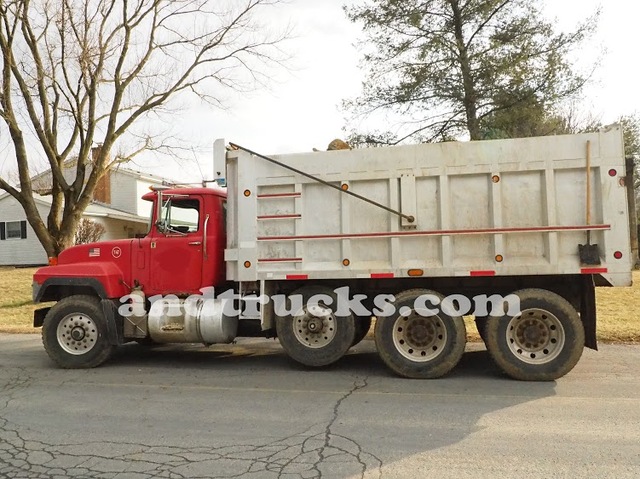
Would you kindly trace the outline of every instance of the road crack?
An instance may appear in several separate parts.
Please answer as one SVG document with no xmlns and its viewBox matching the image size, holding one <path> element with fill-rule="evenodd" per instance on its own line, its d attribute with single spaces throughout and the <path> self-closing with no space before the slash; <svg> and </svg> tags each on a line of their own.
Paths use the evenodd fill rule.
<svg viewBox="0 0 640 479">
<path fill-rule="evenodd" d="M 0 477 L 12 478 L 43 479 L 75 477 L 97 479 L 150 479 L 154 478 L 185 479 L 281 478 L 319 479 L 323 477 L 380 477 L 382 462 L 378 457 L 365 451 L 357 442 L 335 431 L 344 402 L 367 385 L 367 379 L 356 379 L 350 389 L 331 405 L 329 420 L 324 424 L 314 424 L 289 436 L 261 442 L 210 447 L 160 446 L 148 443 L 116 441 L 61 442 L 53 443 L 26 437 L 19 427 L 6 418 L 12 402 L 19 399 L 18 393 L 30 387 L 32 379 L 25 371 L 19 370 L 0 386 Z"/>
</svg>

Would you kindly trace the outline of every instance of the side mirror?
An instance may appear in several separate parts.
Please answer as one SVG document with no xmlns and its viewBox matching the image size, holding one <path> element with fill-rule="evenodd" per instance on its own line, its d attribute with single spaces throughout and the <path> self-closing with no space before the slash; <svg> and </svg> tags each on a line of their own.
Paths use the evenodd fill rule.
<svg viewBox="0 0 640 479">
<path fill-rule="evenodd" d="M 151 189 L 157 193 L 156 204 L 156 219 L 155 226 L 159 232 L 164 233 L 167 231 L 167 220 L 162 218 L 162 210 L 164 201 L 163 196 L 163 191 L 170 188 L 166 186 L 153 186 Z M 169 200 L 167 198 L 167 203 Z"/>
<path fill-rule="evenodd" d="M 159 232 L 160 231 L 164 231 L 163 227 L 162 226 L 162 206 L 163 200 L 162 189 L 158 189 L 160 190 L 155 190 L 157 191 L 156 216 L 156 226 Z"/>
</svg>

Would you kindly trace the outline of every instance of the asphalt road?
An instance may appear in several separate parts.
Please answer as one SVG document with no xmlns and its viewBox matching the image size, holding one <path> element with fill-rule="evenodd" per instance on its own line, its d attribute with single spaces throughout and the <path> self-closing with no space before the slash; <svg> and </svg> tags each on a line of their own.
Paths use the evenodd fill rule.
<svg viewBox="0 0 640 479">
<path fill-rule="evenodd" d="M 522 383 L 501 376 L 480 346 L 471 347 L 456 370 L 444 379 L 426 381 L 394 378 L 375 355 L 372 340 L 366 340 L 331 369 L 309 371 L 292 364 L 273 340 L 241 341 L 238 345 L 219 347 L 164 347 L 148 350 L 136 345 L 123 346 L 109 363 L 97 369 L 68 371 L 53 368 L 36 335 L 0 335 L 0 477 L 38 478 L 73 477 L 146 479 L 151 477 L 182 478 L 240 477 L 245 478 L 507 478 L 640 478 L 640 346 L 602 346 L 600 353 L 587 350 L 574 372 L 554 383 Z"/>
</svg>

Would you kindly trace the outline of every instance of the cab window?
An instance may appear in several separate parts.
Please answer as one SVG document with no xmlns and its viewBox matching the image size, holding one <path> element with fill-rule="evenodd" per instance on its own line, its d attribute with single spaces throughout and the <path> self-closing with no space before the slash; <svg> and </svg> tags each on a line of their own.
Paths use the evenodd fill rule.
<svg viewBox="0 0 640 479">
<path fill-rule="evenodd" d="M 167 233 L 178 233 L 187 234 L 197 232 L 199 228 L 199 218 L 200 204 L 199 200 L 195 199 L 168 198 L 163 204 L 159 226 L 160 231 Z"/>
</svg>

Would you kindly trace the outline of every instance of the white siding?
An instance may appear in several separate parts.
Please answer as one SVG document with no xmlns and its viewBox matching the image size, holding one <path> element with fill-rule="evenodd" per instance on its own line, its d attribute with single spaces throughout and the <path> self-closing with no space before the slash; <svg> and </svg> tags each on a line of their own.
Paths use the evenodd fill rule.
<svg viewBox="0 0 640 479">
<path fill-rule="evenodd" d="M 126 173 L 121 173 L 114 169 L 111 173 L 110 183 L 111 185 L 111 207 L 119 210 L 128 212 L 133 214 L 137 214 L 138 197 L 137 182 L 136 178 Z"/>
<path fill-rule="evenodd" d="M 140 198 L 149 191 L 149 186 L 162 183 L 160 179 L 153 181 L 141 178 L 133 172 L 114 170 L 110 172 L 111 202 L 109 206 L 116 210 L 125 212 L 146 218 L 150 215 L 151 203 Z M 47 256 L 31 227 L 27 224 L 27 239 L 13 239 L 0 241 L 0 265 L 34 265 L 47 263 Z M 110 240 L 131 238 L 138 234 L 147 234 L 148 226 L 142 223 L 131 222 L 87 214 L 86 217 L 103 225 L 107 231 L 100 240 Z M 26 216 L 21 206 L 11 197 L 7 195 L 0 199 L 0 221 L 25 221 Z M 38 179 L 34 186 L 42 188 L 51 185 L 51 172 L 47 172 Z M 38 209 L 42 218 L 46 220 L 49 210 L 49 205 L 37 203 Z M 64 174 L 67 181 L 71 181 L 75 173 L 75 168 L 64 169 Z"/>
<path fill-rule="evenodd" d="M 152 206 L 152 202 L 143 200 L 142 196 L 150 192 L 149 187 L 159 183 L 153 183 L 138 178 L 137 183 L 137 209 L 135 213 L 139 216 L 146 217 L 150 217 Z"/>
<path fill-rule="evenodd" d="M 143 195 L 149 192 L 149 186 L 154 185 L 161 184 L 163 180 L 159 179 L 153 181 L 141 178 L 134 172 L 127 170 L 123 170 L 115 169 L 110 172 L 110 185 L 111 203 L 108 205 L 115 209 L 144 217 L 148 217 L 151 209 L 151 203 L 140 199 Z M 34 182 L 34 187 L 39 188 L 51 187 L 51 171 L 45 173 Z M 71 181 L 75 174 L 75 167 L 64 169 L 64 175 L 67 181 Z"/>
<path fill-rule="evenodd" d="M 8 239 L 0 241 L 0 265 L 39 265 L 47 263 L 47 256 L 44 249 L 37 238 L 31 226 L 27 223 L 27 239 Z M 26 220 L 26 216 L 20 204 L 10 195 L 0 199 L 0 222 Z M 48 208 L 43 205 L 38 205 L 38 210 L 44 219 L 48 213 Z"/>
<path fill-rule="evenodd" d="M 137 234 L 146 234 L 148 229 L 146 225 L 138 223 L 129 222 L 105 217 L 95 217 L 87 216 L 87 218 L 104 226 L 106 231 L 100 239 L 100 241 L 107 241 L 121 239 L 133 238 Z"/>
</svg>

